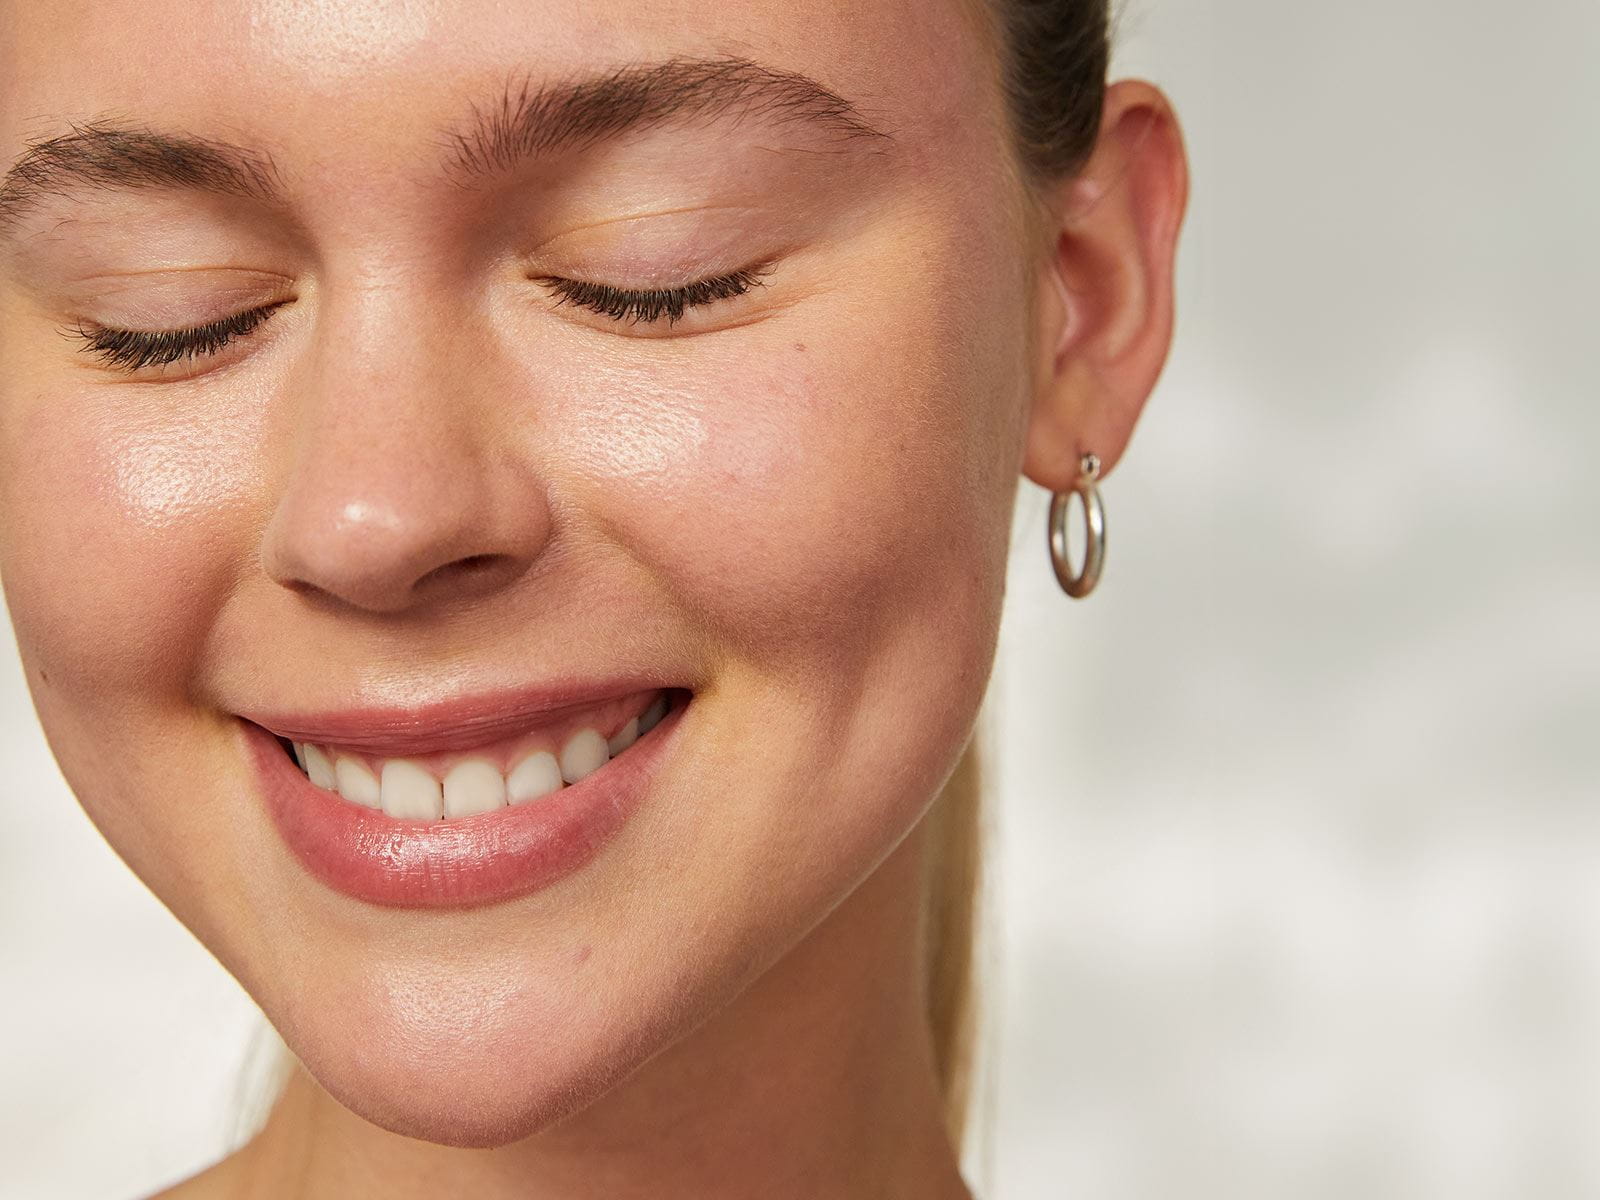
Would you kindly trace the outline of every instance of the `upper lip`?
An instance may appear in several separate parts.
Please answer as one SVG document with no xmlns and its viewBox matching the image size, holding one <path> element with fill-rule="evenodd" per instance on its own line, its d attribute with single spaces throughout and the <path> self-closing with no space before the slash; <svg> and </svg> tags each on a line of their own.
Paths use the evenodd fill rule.
<svg viewBox="0 0 1600 1200">
<path fill-rule="evenodd" d="M 381 757 L 401 757 L 475 748 L 545 724 L 555 723 L 582 711 L 629 695 L 672 686 L 659 681 L 633 678 L 604 681 L 576 679 L 451 697 L 414 705 L 362 706 L 312 712 L 294 711 L 241 710 L 236 714 L 273 734 L 293 741 L 339 746 Z"/>
</svg>

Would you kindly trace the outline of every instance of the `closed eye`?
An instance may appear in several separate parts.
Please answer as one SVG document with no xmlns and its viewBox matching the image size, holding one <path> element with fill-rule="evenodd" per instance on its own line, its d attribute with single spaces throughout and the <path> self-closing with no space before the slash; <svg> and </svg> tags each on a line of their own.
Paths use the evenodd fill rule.
<svg viewBox="0 0 1600 1200">
<path fill-rule="evenodd" d="M 109 366 L 128 373 L 189 360 L 215 356 L 235 340 L 250 335 L 287 301 L 277 302 L 197 326 L 175 330 L 132 330 L 82 323 L 64 331 L 83 342 L 82 350 L 98 357 Z M 658 289 L 628 289 L 602 283 L 548 276 L 538 278 L 556 294 L 558 304 L 574 304 L 629 325 L 665 323 L 669 328 L 692 310 L 735 298 L 760 285 L 770 267 L 756 266 L 670 288 Z"/>
<path fill-rule="evenodd" d="M 653 324 L 664 320 L 669 328 L 691 310 L 735 298 L 758 286 L 766 286 L 760 281 L 771 269 L 766 266 L 755 266 L 723 275 L 710 277 L 672 288 L 634 290 L 601 283 L 550 276 L 537 277 L 558 297 L 557 303 L 578 305 L 629 325 Z"/>
<path fill-rule="evenodd" d="M 277 302 L 201 325 L 178 330 L 152 331 L 118 329 L 94 324 L 81 323 L 64 332 L 83 341 L 82 350 L 96 355 L 109 366 L 131 373 L 145 368 L 167 365 L 184 360 L 214 356 L 234 340 L 248 335 L 267 320 L 286 300 Z"/>
</svg>

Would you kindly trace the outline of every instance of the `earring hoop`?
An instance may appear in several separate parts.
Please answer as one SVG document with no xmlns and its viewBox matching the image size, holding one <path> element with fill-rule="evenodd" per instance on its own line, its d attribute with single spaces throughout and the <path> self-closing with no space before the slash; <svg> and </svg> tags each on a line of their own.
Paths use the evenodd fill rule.
<svg viewBox="0 0 1600 1200">
<path fill-rule="evenodd" d="M 1052 564 L 1058 582 L 1068 596 L 1080 599 L 1090 594 L 1098 582 L 1104 563 L 1106 530 L 1104 508 L 1096 483 L 1101 465 L 1097 455 L 1088 452 L 1082 456 L 1079 479 L 1069 491 L 1053 493 L 1048 525 L 1048 541 Z M 1075 574 L 1069 561 L 1066 533 L 1066 521 L 1069 502 L 1074 493 L 1082 500 L 1087 537 L 1083 568 Z"/>
</svg>

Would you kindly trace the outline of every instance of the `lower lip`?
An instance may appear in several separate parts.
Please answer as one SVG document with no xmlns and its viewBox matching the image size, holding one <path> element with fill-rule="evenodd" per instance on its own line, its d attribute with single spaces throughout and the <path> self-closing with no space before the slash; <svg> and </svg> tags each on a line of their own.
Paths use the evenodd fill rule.
<svg viewBox="0 0 1600 1200">
<path fill-rule="evenodd" d="M 545 888 L 581 868 L 615 837 L 649 791 L 686 705 L 676 703 L 653 729 L 622 754 L 582 780 L 536 800 L 465 818 L 427 821 L 397 819 L 346 800 L 309 782 L 270 732 L 250 722 L 240 721 L 271 819 L 289 848 L 311 875 L 340 893 L 377 905 L 411 908 L 467 907 L 507 900 Z"/>
</svg>

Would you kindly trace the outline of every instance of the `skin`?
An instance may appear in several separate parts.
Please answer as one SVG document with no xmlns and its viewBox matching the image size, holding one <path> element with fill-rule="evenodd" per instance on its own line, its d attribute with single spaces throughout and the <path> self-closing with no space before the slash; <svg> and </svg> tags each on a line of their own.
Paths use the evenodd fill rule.
<svg viewBox="0 0 1600 1200">
<path fill-rule="evenodd" d="M 303 1064 L 254 1142 L 165 1195 L 308 1197 L 968 1197 L 944 1128 L 918 974 L 923 817 L 970 737 L 992 664 L 1017 480 L 1068 488 L 1087 449 L 1113 468 L 1159 373 L 1171 338 L 1173 256 L 1188 185 L 1178 126 L 1159 91 L 1134 81 L 1112 87 L 1097 150 L 1080 177 L 1030 190 L 1018 180 L 986 34 L 961 0 L 826 0 L 255 3 L 222 0 L 0 1 L 0 156 L 108 113 L 270 152 L 287 188 L 286 208 L 175 190 L 107 190 L 60 202 L 24 224 L 0 260 L 0 572 L 39 717 L 69 784 L 108 842 L 258 1001 Z M 421 912 L 366 906 L 307 877 L 268 823 L 231 714 L 427 700 L 553 677 L 652 668 L 696 690 L 678 751 L 623 834 L 582 870 L 543 892 L 483 908 Z M 761 120 L 676 122 L 464 192 L 441 177 L 438 133 L 518 70 L 538 81 L 675 54 L 731 54 L 816 77 L 895 138 L 878 154 Z M 679 283 L 777 252 L 765 287 L 697 313 L 663 336 L 554 303 L 511 262 L 530 247 L 575 275 L 626 286 Z M 246 309 L 274 288 L 294 301 L 215 358 L 131 377 L 93 360 L 60 332 L 77 321 L 176 329 Z"/>
</svg>

